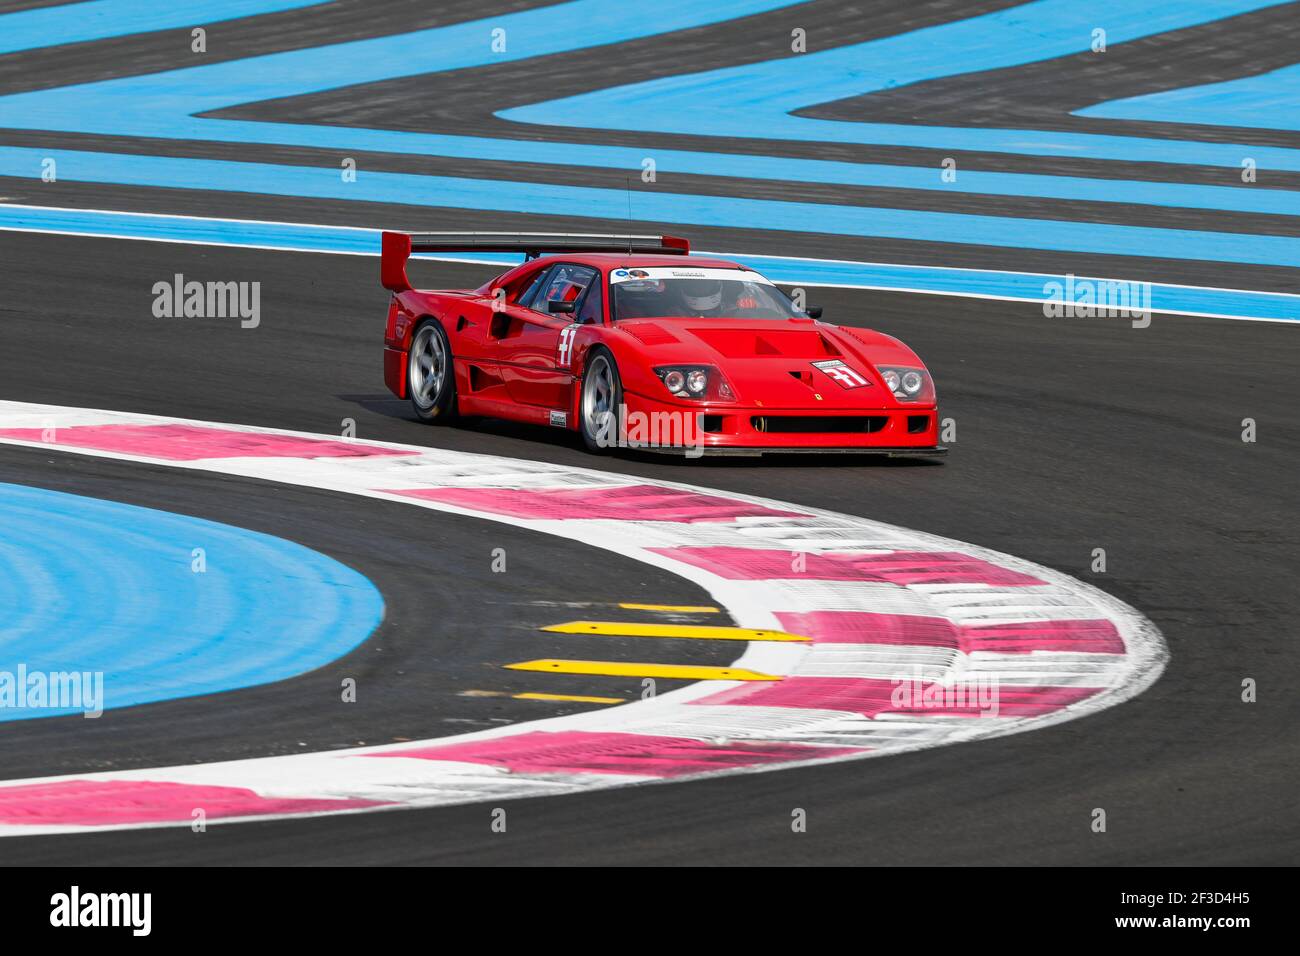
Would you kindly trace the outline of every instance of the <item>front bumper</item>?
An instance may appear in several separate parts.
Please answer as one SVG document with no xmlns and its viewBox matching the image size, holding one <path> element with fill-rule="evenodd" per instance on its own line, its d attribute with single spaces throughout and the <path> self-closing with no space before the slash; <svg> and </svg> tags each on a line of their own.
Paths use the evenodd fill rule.
<svg viewBox="0 0 1300 956">
<path fill-rule="evenodd" d="M 697 448 L 688 448 L 681 446 L 628 446 L 633 450 L 660 454 L 680 456 L 685 452 L 690 456 L 721 457 L 760 457 L 764 455 L 793 454 L 811 454 L 868 455 L 895 458 L 941 458 L 948 454 L 947 446 L 920 447 L 816 446 L 764 446 L 702 445 Z"/>
<path fill-rule="evenodd" d="M 622 435 L 624 448 L 680 453 L 684 448 L 710 455 L 760 455 L 766 453 L 805 453 L 882 454 L 892 457 L 945 455 L 947 449 L 938 444 L 938 411 L 935 405 L 876 409 L 864 408 L 771 408 L 760 406 L 702 405 L 667 402 L 625 392 L 626 415 Z"/>
</svg>

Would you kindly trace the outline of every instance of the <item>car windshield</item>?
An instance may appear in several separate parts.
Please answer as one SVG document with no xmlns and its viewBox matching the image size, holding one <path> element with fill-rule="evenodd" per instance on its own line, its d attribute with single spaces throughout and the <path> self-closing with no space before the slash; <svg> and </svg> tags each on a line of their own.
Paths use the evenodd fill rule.
<svg viewBox="0 0 1300 956">
<path fill-rule="evenodd" d="M 767 279 L 754 272 L 736 269 L 664 267 L 615 269 L 610 276 L 612 296 L 611 313 L 613 320 L 641 318 L 682 317 L 754 319 L 781 319 L 803 317 L 793 306 L 791 301 Z"/>
</svg>

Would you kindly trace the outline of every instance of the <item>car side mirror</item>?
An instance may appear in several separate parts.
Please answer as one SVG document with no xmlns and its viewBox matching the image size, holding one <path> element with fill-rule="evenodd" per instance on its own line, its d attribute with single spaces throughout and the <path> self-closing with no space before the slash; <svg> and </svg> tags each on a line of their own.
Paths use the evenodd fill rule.
<svg viewBox="0 0 1300 956">
<path fill-rule="evenodd" d="M 573 314 L 576 310 L 576 303 L 572 301 L 566 301 L 552 300 L 548 302 L 548 312 L 553 314 L 558 313 Z"/>
<path fill-rule="evenodd" d="M 812 307 L 808 307 L 805 311 L 808 316 L 813 319 L 820 319 L 823 314 L 823 307 L 817 306 Z"/>
</svg>

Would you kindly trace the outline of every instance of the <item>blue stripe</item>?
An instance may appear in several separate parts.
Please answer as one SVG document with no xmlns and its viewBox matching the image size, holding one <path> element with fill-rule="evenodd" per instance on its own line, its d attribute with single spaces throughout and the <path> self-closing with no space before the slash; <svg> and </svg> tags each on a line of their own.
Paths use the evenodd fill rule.
<svg viewBox="0 0 1300 956">
<path fill-rule="evenodd" d="M 89 0 L 85 2 L 29 10 L 0 15 L 0 54 L 181 27 L 190 28 L 228 20 L 320 4 L 323 0 L 169 0 L 165 3 L 154 0 Z"/>
<path fill-rule="evenodd" d="M 620 4 L 599 0 L 572 0 L 566 3 L 448 26 L 146 74 L 0 97 L 0 127 L 200 140 L 265 141 L 365 151 L 370 140 L 396 151 L 415 151 L 416 134 L 309 125 L 249 123 L 195 118 L 194 114 L 219 110 L 230 106 L 403 77 L 456 70 L 582 50 L 705 25 L 792 5 L 796 0 L 718 0 L 704 5 L 695 0 L 658 0 L 652 15 L 636 15 Z M 276 131 L 269 141 L 258 137 Z"/>
<path fill-rule="evenodd" d="M 20 124 L 22 128 L 67 129 L 147 135 L 146 128 L 163 130 L 180 117 L 227 106 L 435 72 L 452 71 L 586 49 L 709 24 L 792 5 L 796 0 L 716 0 L 706 5 L 694 0 L 659 0 L 652 15 L 637 15 L 622 5 L 601 0 L 571 0 L 565 3 L 435 28 L 295 50 L 53 89 L 16 94 L 0 98 L 0 125 Z M 221 121 L 195 121 L 200 125 L 220 125 Z M 116 116 L 101 112 L 110 105 Z"/>
<path fill-rule="evenodd" d="M 379 231 L 359 228 L 280 223 L 265 223 L 165 216 L 7 206 L 0 205 L 0 229 L 58 232 L 289 250 L 376 255 L 379 247 Z M 1065 282 L 1066 276 L 1029 274 L 992 270 L 968 270 L 908 265 L 829 261 L 729 253 L 719 255 L 745 261 L 782 284 L 826 284 L 920 291 L 956 295 L 1005 297 L 1039 302 L 1045 297 L 1044 286 L 1049 281 Z M 1300 320 L 1300 296 L 1241 290 L 1221 290 L 1152 283 L 1152 310 L 1268 320 Z M 464 260 L 503 265 L 517 263 L 519 257 L 467 254 Z"/>
<path fill-rule="evenodd" d="M 1201 85 L 1101 103 L 1078 111 L 1080 116 L 1155 122 L 1231 126 L 1290 131 L 1300 130 L 1300 65 L 1292 65 L 1267 73 L 1218 83 Z"/>
<path fill-rule="evenodd" d="M 791 114 L 820 104 L 947 77 L 1021 65 L 1090 51 L 1094 29 L 1104 29 L 1108 46 L 1278 5 L 1288 0 L 1091 0 L 1040 0 L 1010 9 L 865 42 L 753 64 L 678 75 L 505 110 L 497 114 L 506 120 L 547 125 L 822 142 L 835 142 L 1096 159 L 1238 167 L 1244 157 L 1254 158 L 1261 168 L 1300 170 L 1300 151 L 1281 148 L 1033 130 L 977 129 L 822 120 Z"/>
<path fill-rule="evenodd" d="M 11 484 L 0 484 L 0 674 L 16 675 L 21 665 L 29 672 L 103 672 L 106 708 L 115 708 L 229 690 L 282 680 L 330 663 L 362 643 L 381 621 L 384 607 L 379 591 L 364 576 L 319 553 L 282 539 L 191 517 Z M 0 706 L 0 721 L 81 712 L 77 707 L 25 709 Z M 206 573 L 192 571 L 194 548 L 206 552 Z"/>
<path fill-rule="evenodd" d="M 0 147 L 0 175 L 37 178 L 45 158 L 55 159 L 60 180 L 149 187 L 165 187 L 562 216 L 728 227 L 865 237 L 948 242 L 1023 249 L 1300 267 L 1300 238 L 896 209 L 677 194 L 642 188 L 632 192 L 616 189 L 363 171 L 354 182 L 344 182 L 338 170 L 230 161 Z"/>
</svg>

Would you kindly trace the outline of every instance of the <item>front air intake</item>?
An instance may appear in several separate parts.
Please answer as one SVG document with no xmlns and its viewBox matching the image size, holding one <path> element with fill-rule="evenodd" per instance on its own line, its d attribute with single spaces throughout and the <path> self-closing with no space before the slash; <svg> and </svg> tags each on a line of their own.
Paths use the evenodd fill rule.
<svg viewBox="0 0 1300 956">
<path fill-rule="evenodd" d="M 750 421 L 756 431 L 767 433 L 829 434 L 856 434 L 878 432 L 888 424 L 888 416 L 753 416 Z"/>
</svg>

